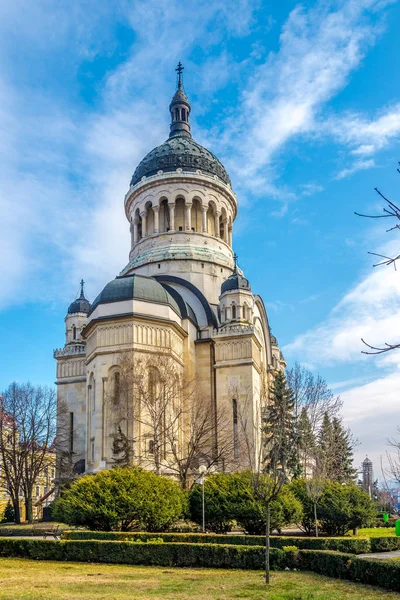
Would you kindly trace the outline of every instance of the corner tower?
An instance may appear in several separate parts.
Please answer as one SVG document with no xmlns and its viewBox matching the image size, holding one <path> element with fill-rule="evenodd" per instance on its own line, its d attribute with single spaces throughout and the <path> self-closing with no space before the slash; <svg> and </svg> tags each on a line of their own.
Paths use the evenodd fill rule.
<svg viewBox="0 0 400 600">
<path fill-rule="evenodd" d="M 180 62 L 177 69 L 178 75 L 177 88 L 169 107 L 171 118 L 169 139 L 148 153 L 135 170 L 125 201 L 125 212 L 131 228 L 131 247 L 128 264 L 120 274 L 124 275 L 136 272 L 149 276 L 167 275 L 178 277 L 182 276 L 209 297 L 211 304 L 217 307 L 220 285 L 232 272 L 234 265 L 232 246 L 232 227 L 237 214 L 237 201 L 228 175 L 224 167 L 214 154 L 193 140 L 191 133 L 190 120 L 191 106 L 183 86 L 182 74 L 183 68 Z"/>
</svg>

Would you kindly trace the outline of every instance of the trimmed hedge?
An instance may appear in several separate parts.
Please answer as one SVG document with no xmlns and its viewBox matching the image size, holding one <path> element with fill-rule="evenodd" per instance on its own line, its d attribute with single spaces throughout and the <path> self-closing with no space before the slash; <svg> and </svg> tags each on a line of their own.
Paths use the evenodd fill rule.
<svg viewBox="0 0 400 600">
<path fill-rule="evenodd" d="M 371 550 L 373 552 L 380 552 L 400 550 L 400 537 L 392 537 L 386 536 L 388 537 L 375 537 L 377 538 L 372 537 L 370 538 Z"/>
<path fill-rule="evenodd" d="M 0 538 L 0 557 L 14 557 L 44 560 L 87 562 L 176 567 L 202 567 L 264 570 L 265 550 L 262 546 L 242 546 L 206 544 L 151 543 L 153 544 L 96 540 L 59 541 Z M 270 552 L 270 564 L 273 569 L 281 569 L 285 566 L 318 573 L 323 575 L 382 587 L 391 590 L 400 591 L 400 562 L 357 558 L 353 555 L 331 551 L 303 550 L 291 550 L 285 551 L 273 547 Z"/>
<path fill-rule="evenodd" d="M 393 561 L 355 558 L 353 555 L 329 551 L 321 551 L 303 550 L 296 553 L 291 553 L 291 565 L 302 570 L 312 571 L 327 576 L 343 579 L 348 579 L 352 581 L 376 586 L 395 591 L 400 591 L 400 563 Z"/>
<path fill-rule="evenodd" d="M 227 545 L 201 544 L 153 543 L 149 544 L 112 541 L 67 541 L 37 540 L 19 540 L 0 538 L 0 557 L 14 557 L 44 560 L 107 563 L 158 566 L 193 567 L 228 568 L 261 570 L 265 567 L 265 549 L 259 546 L 248 547 Z M 277 569 L 285 567 L 285 551 L 278 549 L 271 549 L 270 557 L 271 567 Z"/>
<path fill-rule="evenodd" d="M 130 532 L 126 533 L 118 532 L 67 531 L 66 531 L 62 535 L 62 539 L 77 540 L 100 540 L 137 541 L 146 542 L 157 537 L 167 543 L 198 543 L 255 546 L 265 546 L 265 536 L 207 534 L 184 534 L 162 533 L 153 534 L 142 532 Z M 355 554 L 371 553 L 370 542 L 368 538 L 318 538 L 275 536 L 270 538 L 270 544 L 272 548 L 283 548 L 283 546 L 295 546 L 300 549 L 333 550 Z"/>
</svg>

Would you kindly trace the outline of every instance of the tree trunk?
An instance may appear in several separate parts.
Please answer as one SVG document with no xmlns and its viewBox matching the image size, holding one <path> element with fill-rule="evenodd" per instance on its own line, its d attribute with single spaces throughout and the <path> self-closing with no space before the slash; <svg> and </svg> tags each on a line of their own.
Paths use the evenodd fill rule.
<svg viewBox="0 0 400 600">
<path fill-rule="evenodd" d="M 265 578 L 266 584 L 270 584 L 270 526 L 270 508 L 268 503 L 266 507 L 266 541 L 265 548 L 266 546 L 265 553 Z"/>
<path fill-rule="evenodd" d="M 318 529 L 317 512 L 317 505 L 315 501 L 314 504 L 314 513 L 315 529 L 317 539 L 319 534 Z"/>
<path fill-rule="evenodd" d="M 19 525 L 21 522 L 20 508 L 18 499 L 16 500 L 13 499 L 12 502 L 14 509 L 15 520 L 15 524 Z"/>
<path fill-rule="evenodd" d="M 25 503 L 26 519 L 30 525 L 33 523 L 33 508 L 32 497 L 30 496 L 26 496 L 25 499 Z"/>
</svg>

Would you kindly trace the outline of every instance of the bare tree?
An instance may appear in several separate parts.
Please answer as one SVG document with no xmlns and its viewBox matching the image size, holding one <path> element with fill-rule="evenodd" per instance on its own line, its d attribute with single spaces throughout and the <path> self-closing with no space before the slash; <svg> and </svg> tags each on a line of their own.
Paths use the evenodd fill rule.
<svg viewBox="0 0 400 600">
<path fill-rule="evenodd" d="M 168 469 L 177 475 L 183 488 L 188 488 L 198 475 L 200 464 L 205 465 L 209 471 L 217 468 L 224 471 L 229 470 L 234 460 L 234 450 L 235 442 L 232 421 L 226 411 L 221 407 L 212 412 L 210 399 L 194 391 L 190 399 L 182 409 L 180 417 L 172 426 L 167 428 L 167 434 L 172 459 L 168 464 Z M 184 423 L 183 431 L 179 430 L 178 423 Z"/>
<path fill-rule="evenodd" d="M 156 473 L 164 472 L 176 476 L 185 489 L 197 475 L 199 464 L 205 464 L 208 468 L 214 465 L 222 465 L 226 467 L 233 445 L 232 428 L 223 410 L 213 409 L 211 398 L 204 394 L 195 378 L 191 379 L 184 377 L 182 364 L 169 352 L 145 353 L 126 352 L 120 359 L 108 392 L 109 412 L 114 432 L 113 450 L 117 464 L 131 462 L 135 459 L 143 466 L 154 469 Z M 140 435 L 136 433 L 140 427 Z"/>
<path fill-rule="evenodd" d="M 13 504 L 17 523 L 21 521 L 19 498 L 21 490 L 25 499 L 26 517 L 30 523 L 33 519 L 32 498 L 34 485 L 41 472 L 55 436 L 56 428 L 56 416 L 57 410 L 56 395 L 53 389 L 29 384 L 18 384 L 14 382 L 9 387 L 2 395 L 0 409 L 0 456 L 3 476 Z"/>
<path fill-rule="evenodd" d="M 299 419 L 302 409 L 305 409 L 311 425 L 312 434 L 316 437 L 326 413 L 331 418 L 336 417 L 342 407 L 343 403 L 339 396 L 335 396 L 329 388 L 326 381 L 319 375 L 315 375 L 310 371 L 296 362 L 293 367 L 287 370 L 286 374 L 288 387 L 292 390 L 294 399 L 296 421 Z"/>
<path fill-rule="evenodd" d="M 356 212 L 354 213 L 358 216 L 375 219 L 388 218 L 400 221 L 400 208 L 383 194 L 378 188 L 375 188 L 376 193 L 384 200 L 385 204 L 383 208 L 383 214 L 377 215 L 369 215 Z M 372 355 L 385 353 L 400 348 L 400 343 L 392 344 L 384 342 L 383 346 L 374 346 L 361 339 L 362 343 L 369 349 L 361 353 Z M 367 253 L 382 259 L 380 261 L 373 265 L 373 267 L 385 265 L 385 266 L 389 266 L 393 265 L 394 269 L 397 270 L 397 262 L 400 258 L 400 254 L 392 257 L 372 252 Z M 397 223 L 393 226 L 386 230 L 387 233 L 396 229 L 400 229 L 400 223 Z M 400 169 L 398 167 L 396 172 L 400 173 Z"/>
<path fill-rule="evenodd" d="M 269 387 L 265 372 L 261 379 L 260 393 L 255 397 L 243 390 L 235 391 L 236 396 L 242 399 L 238 411 L 241 434 L 246 452 L 251 474 L 251 478 L 254 495 L 265 506 L 266 526 L 265 580 L 268 585 L 270 578 L 270 565 L 269 561 L 270 547 L 270 503 L 276 499 L 288 477 L 288 462 L 291 450 L 290 446 L 291 426 L 293 415 L 293 409 L 290 391 L 287 387 L 284 374 L 276 371 L 272 385 Z"/>
<path fill-rule="evenodd" d="M 306 492 L 313 504 L 314 510 L 314 518 L 315 534 L 317 538 L 319 534 L 318 526 L 317 507 L 323 493 L 326 475 L 326 470 L 325 455 L 320 449 L 316 448 L 313 455 L 314 463 L 312 471 L 312 476 L 306 480 Z"/>
<path fill-rule="evenodd" d="M 400 485 L 400 440 L 398 439 L 392 438 L 388 440 L 391 447 L 394 451 L 394 456 L 391 452 L 387 452 L 388 467 L 385 469 L 382 464 L 382 470 L 385 480 L 387 490 L 388 488 L 386 478 L 394 480 Z M 400 436 L 400 428 L 398 428 L 398 432 Z"/>
</svg>

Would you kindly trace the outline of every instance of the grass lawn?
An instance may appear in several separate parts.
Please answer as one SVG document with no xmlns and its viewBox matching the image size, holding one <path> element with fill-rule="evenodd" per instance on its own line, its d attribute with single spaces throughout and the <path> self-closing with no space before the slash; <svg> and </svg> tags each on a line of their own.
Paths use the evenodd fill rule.
<svg viewBox="0 0 400 600">
<path fill-rule="evenodd" d="M 395 535 L 395 529 L 394 527 L 392 528 L 362 528 L 358 530 L 358 536 L 363 537 L 394 537 Z"/>
<path fill-rule="evenodd" d="M 277 572 L 272 574 L 272 581 L 269 587 L 264 584 L 262 573 L 253 571 L 157 568 L 96 564 L 41 562 L 18 559 L 0 559 L 0 600 L 133 600 L 137 599 L 162 600 L 221 600 L 238 599 L 261 600 L 386 600 L 400 598 L 399 594 L 389 592 L 368 586 L 332 579 L 314 574 L 293 572 Z"/>
</svg>

